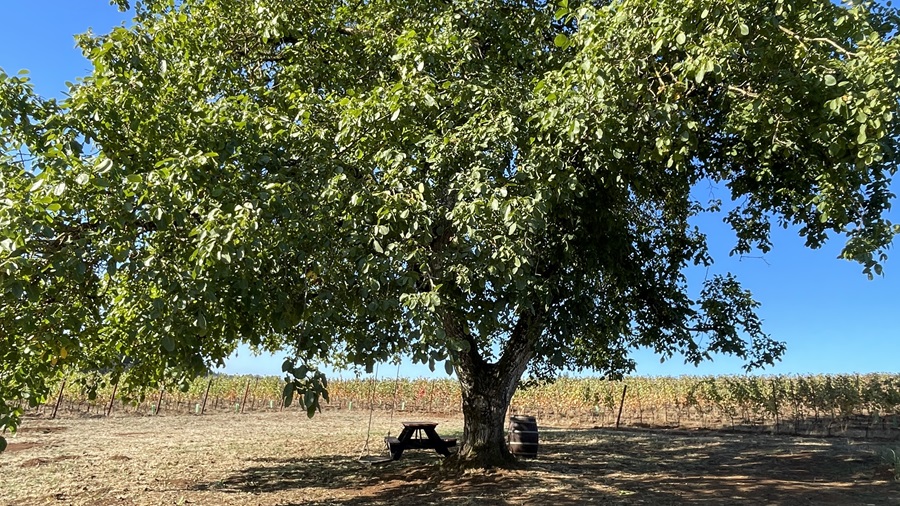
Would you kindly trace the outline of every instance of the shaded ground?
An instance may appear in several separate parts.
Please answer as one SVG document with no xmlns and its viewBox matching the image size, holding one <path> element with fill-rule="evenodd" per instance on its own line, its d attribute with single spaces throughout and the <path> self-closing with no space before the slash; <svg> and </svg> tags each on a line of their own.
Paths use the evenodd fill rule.
<svg viewBox="0 0 900 506">
<path fill-rule="evenodd" d="M 236 415 L 91 418 L 54 420 L 30 419 L 10 442 L 9 451 L 0 455 L 0 505 L 147 505 L 156 504 L 299 505 L 546 504 L 561 506 L 591 503 L 614 504 L 769 504 L 797 506 L 811 504 L 900 504 L 900 482 L 894 481 L 876 453 L 888 443 L 759 435 L 653 430 L 616 430 L 540 427 L 540 456 L 521 470 L 482 472 L 447 477 L 439 468 L 440 457 L 432 451 L 408 451 L 400 461 L 373 468 L 357 462 L 366 439 L 368 413 L 332 411 L 310 420 L 292 413 L 267 413 Z M 369 445 L 373 453 L 383 453 L 382 439 L 389 430 L 396 436 L 403 414 L 398 414 L 393 421 L 378 413 Z M 459 437 L 461 419 L 428 417 L 440 423 L 438 430 L 444 437 Z"/>
</svg>

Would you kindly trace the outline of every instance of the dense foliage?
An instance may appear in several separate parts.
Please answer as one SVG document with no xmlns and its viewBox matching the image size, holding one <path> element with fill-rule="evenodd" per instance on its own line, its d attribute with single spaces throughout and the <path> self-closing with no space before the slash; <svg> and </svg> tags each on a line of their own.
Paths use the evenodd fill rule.
<svg viewBox="0 0 900 506">
<path fill-rule="evenodd" d="M 726 218 L 738 236 L 735 251 L 768 250 L 771 223 L 798 225 L 809 246 L 818 247 L 831 234 L 847 236 L 843 257 L 861 262 L 867 273 L 876 273 L 898 228 L 884 219 L 899 154 L 897 11 L 866 2 L 835 5 L 828 1 L 618 0 L 609 2 L 429 1 L 148 0 L 139 6 L 133 26 L 78 40 L 95 69 L 60 103 L 35 96 L 24 76 L 0 77 L 0 425 L 16 425 L 10 399 L 46 397 L 48 381 L 65 369 L 128 371 L 126 393 L 167 381 L 186 381 L 227 357 L 239 341 L 270 350 L 290 347 L 288 398 L 296 391 L 311 414 L 328 390 L 316 362 L 370 364 L 405 352 L 421 362 L 443 361 L 460 376 L 466 424 L 463 455 L 478 447 L 501 447 L 503 415 L 525 369 L 545 377 L 566 366 L 617 374 L 630 369 L 629 350 L 642 345 L 696 362 L 718 352 L 738 354 L 752 367 L 773 363 L 785 347 L 762 332 L 752 296 L 729 274 L 713 276 L 701 287 L 688 289 L 684 267 L 712 262 L 704 236 L 689 220 L 721 204 L 698 201 L 690 190 L 703 180 L 726 185 L 735 204 Z"/>
</svg>

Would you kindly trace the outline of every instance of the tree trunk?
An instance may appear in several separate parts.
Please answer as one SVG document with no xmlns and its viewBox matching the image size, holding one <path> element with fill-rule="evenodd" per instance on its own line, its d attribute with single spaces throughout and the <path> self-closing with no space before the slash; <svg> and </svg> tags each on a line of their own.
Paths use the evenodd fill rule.
<svg viewBox="0 0 900 506">
<path fill-rule="evenodd" d="M 445 319 L 445 329 L 450 333 L 471 343 L 469 350 L 460 353 L 456 360 L 456 371 L 461 387 L 464 431 L 459 451 L 450 464 L 463 468 L 512 467 L 517 459 L 508 451 L 505 433 L 507 412 L 512 398 L 531 357 L 534 341 L 539 332 L 533 318 L 522 318 L 512 331 L 509 340 L 505 343 L 501 357 L 496 363 L 487 363 L 480 354 L 474 339 L 460 331 L 461 327 Z"/>
<path fill-rule="evenodd" d="M 500 377 L 496 365 L 485 365 L 478 370 L 465 373 L 458 369 L 462 396 L 462 410 L 464 418 L 464 431 L 457 459 L 463 467 L 505 467 L 514 463 L 515 459 L 507 448 L 505 432 L 506 414 L 512 397 L 518 384 L 519 378 Z"/>
</svg>

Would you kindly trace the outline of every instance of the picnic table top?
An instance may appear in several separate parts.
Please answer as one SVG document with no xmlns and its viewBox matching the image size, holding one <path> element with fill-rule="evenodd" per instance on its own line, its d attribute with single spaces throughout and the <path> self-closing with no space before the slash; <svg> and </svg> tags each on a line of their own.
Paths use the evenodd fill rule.
<svg viewBox="0 0 900 506">
<path fill-rule="evenodd" d="M 439 424 L 435 422 L 419 421 L 405 421 L 401 424 L 407 428 L 417 429 L 418 428 L 433 428 Z"/>
</svg>

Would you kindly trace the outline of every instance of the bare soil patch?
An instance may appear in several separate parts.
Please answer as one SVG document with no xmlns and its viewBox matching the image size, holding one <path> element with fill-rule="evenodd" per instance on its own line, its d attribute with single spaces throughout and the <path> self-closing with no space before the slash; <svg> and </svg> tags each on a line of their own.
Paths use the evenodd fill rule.
<svg viewBox="0 0 900 506">
<path fill-rule="evenodd" d="M 4 452 L 11 453 L 27 450 L 35 447 L 40 445 L 40 443 L 34 442 L 25 442 L 21 443 L 9 443 L 7 448 Z"/>
<path fill-rule="evenodd" d="M 202 416 L 120 417 L 51 420 L 32 419 L 11 439 L 10 451 L 0 455 L 0 505 L 155 505 L 159 504 L 236 505 L 397 505 L 552 504 L 562 506 L 594 503 L 632 505 L 719 504 L 832 505 L 900 504 L 900 484 L 887 475 L 877 452 L 887 443 L 862 440 L 642 429 L 629 431 L 540 425 L 540 455 L 518 470 L 471 471 L 462 475 L 446 473 L 436 452 L 408 450 L 400 461 L 373 467 L 358 462 L 367 436 L 368 412 L 328 411 L 311 419 L 292 413 L 221 414 Z M 382 454 L 384 435 L 399 433 L 401 414 L 389 421 L 387 415 L 377 414 L 369 444 L 371 453 Z M 443 437 L 459 437 L 463 425 L 460 418 L 429 414 Z"/>
<path fill-rule="evenodd" d="M 21 467 L 25 468 L 32 467 L 59 462 L 66 460 L 77 459 L 77 456 L 69 455 L 63 455 L 50 458 L 36 458 L 27 460 L 21 463 Z"/>
<path fill-rule="evenodd" d="M 42 433 L 47 434 L 66 431 L 67 427 L 61 426 L 23 426 L 17 431 L 20 433 Z"/>
</svg>

